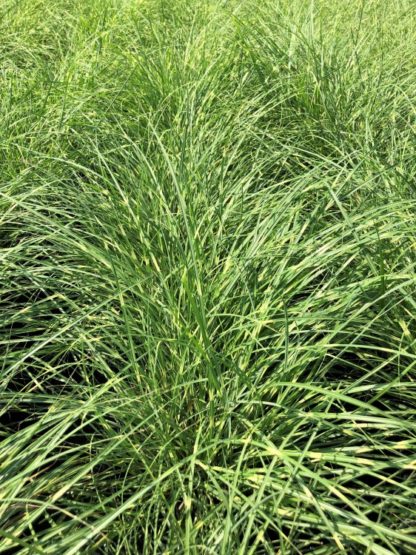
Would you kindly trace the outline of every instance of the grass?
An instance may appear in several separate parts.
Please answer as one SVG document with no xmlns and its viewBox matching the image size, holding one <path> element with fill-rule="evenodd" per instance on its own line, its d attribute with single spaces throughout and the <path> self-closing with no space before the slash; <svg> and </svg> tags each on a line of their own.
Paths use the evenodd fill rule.
<svg viewBox="0 0 416 555">
<path fill-rule="evenodd" d="M 39 554 L 339 554 L 416 554 L 416 228 L 415 224 L 416 130 L 416 12 L 413 0 L 281 0 L 206 0 L 2 0 L 0 12 L 0 553 Z"/>
</svg>

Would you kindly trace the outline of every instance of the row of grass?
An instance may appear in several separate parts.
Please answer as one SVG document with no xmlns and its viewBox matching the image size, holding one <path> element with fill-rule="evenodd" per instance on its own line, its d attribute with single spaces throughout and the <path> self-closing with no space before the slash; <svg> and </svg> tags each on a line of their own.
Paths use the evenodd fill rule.
<svg viewBox="0 0 416 555">
<path fill-rule="evenodd" d="M 0 553 L 37 554 L 239 554 L 320 555 L 351 554 L 398 555 L 416 553 L 416 147 L 416 5 L 407 0 L 1 0 L 0 13 Z"/>
</svg>

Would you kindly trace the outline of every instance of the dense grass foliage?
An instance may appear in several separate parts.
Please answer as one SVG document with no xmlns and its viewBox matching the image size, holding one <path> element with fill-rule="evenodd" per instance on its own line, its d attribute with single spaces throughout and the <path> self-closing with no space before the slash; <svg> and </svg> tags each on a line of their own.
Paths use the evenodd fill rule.
<svg viewBox="0 0 416 555">
<path fill-rule="evenodd" d="M 0 17 L 0 553 L 39 554 L 300 554 L 416 554 L 416 148 L 416 6 L 413 0 L 1 0 Z"/>
</svg>

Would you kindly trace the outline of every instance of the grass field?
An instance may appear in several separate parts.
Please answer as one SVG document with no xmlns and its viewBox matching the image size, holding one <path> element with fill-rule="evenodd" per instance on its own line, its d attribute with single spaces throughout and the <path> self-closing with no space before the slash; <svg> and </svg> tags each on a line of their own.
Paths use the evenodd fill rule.
<svg viewBox="0 0 416 555">
<path fill-rule="evenodd" d="M 411 0 L 1 0 L 0 13 L 0 554 L 159 554 L 399 555 L 416 553 L 416 3 Z"/>
</svg>

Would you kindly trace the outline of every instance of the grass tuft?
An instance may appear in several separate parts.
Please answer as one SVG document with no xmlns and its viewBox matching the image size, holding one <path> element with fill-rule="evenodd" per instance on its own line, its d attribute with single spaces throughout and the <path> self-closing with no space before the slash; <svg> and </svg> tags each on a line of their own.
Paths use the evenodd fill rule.
<svg viewBox="0 0 416 555">
<path fill-rule="evenodd" d="M 0 14 L 0 553 L 39 554 L 313 554 L 363 553 L 378 555 L 416 553 L 416 231 L 415 222 L 416 10 L 412 0 L 291 1 L 111 0 L 2 0 Z"/>
</svg>

